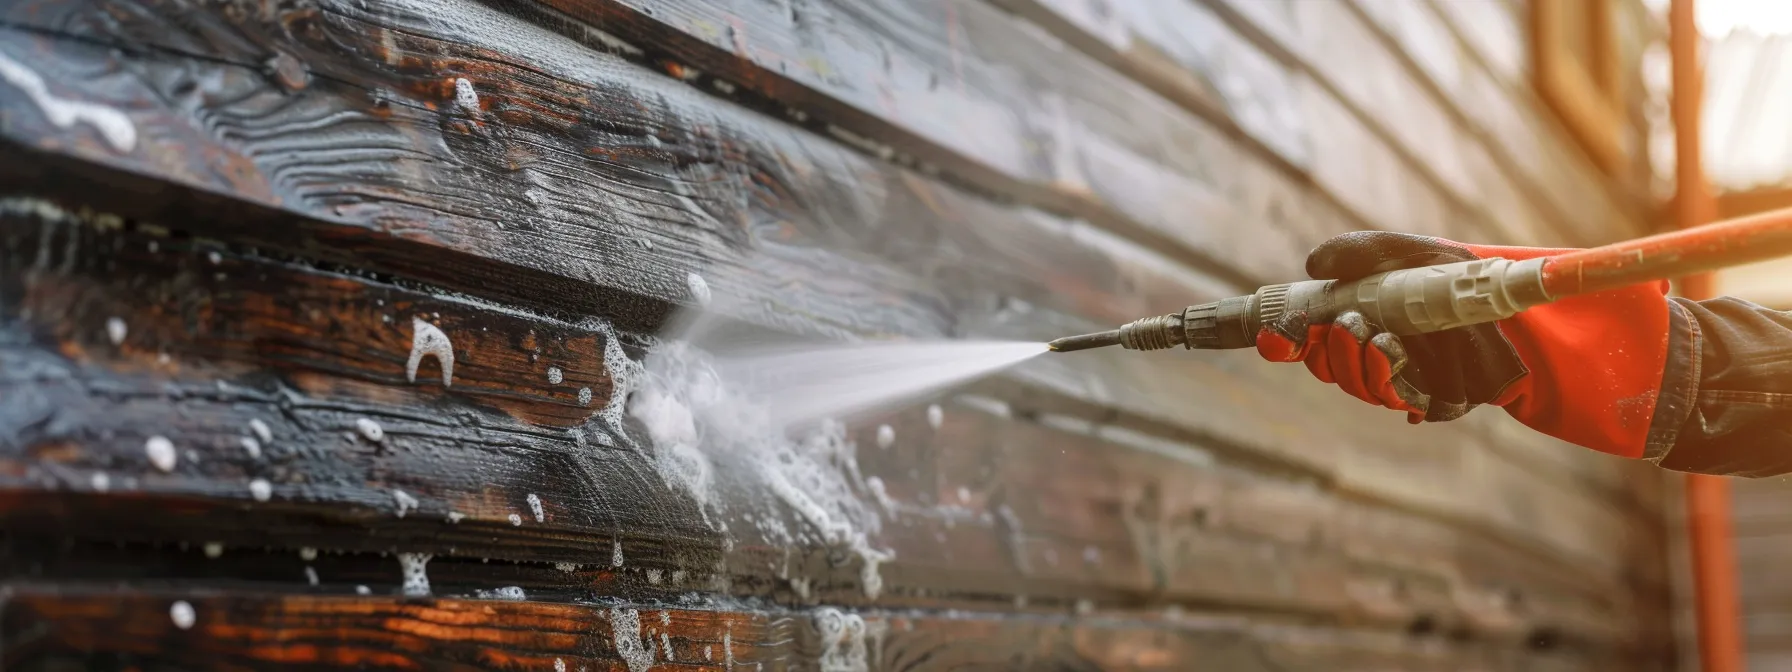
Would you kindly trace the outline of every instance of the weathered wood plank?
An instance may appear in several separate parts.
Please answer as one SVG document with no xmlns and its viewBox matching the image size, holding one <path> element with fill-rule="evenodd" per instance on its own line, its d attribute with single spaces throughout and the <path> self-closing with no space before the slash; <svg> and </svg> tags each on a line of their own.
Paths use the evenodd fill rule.
<svg viewBox="0 0 1792 672">
<path fill-rule="evenodd" d="M 349 665 L 369 669 L 464 669 L 645 670 L 649 669 L 892 670 L 919 669 L 1185 669 L 1190 660 L 1215 669 L 1249 671 L 1412 669 L 1551 670 L 1598 669 L 1602 662 L 1565 650 L 1506 653 L 1438 642 L 1416 643 L 1402 636 L 1284 625 L 1255 625 L 1192 615 L 1171 618 L 1007 619 L 976 613 L 857 612 L 826 608 L 804 611 L 711 610 L 653 604 L 588 605 L 478 600 L 396 600 L 391 598 L 277 595 L 223 595 L 202 591 L 130 591 L 82 585 L 34 586 L 10 584 L 0 616 L 0 633 L 9 642 L 4 659 L 7 669 L 106 669 L 176 667 L 183 669 L 308 669 Z"/>
<path fill-rule="evenodd" d="M 187 71 L 209 76 L 205 99 L 237 102 L 206 111 L 204 119 L 249 119 L 283 133 L 219 142 L 187 113 L 168 115 L 162 94 L 124 75 L 68 80 L 101 88 L 91 96 L 143 116 L 139 125 L 209 149 L 116 157 L 100 143 L 71 147 L 85 158 L 174 176 L 340 224 L 312 223 L 341 241 L 357 228 L 379 231 L 347 249 L 397 248 L 368 267 L 451 282 L 430 253 L 438 249 L 610 288 L 681 300 L 693 268 L 712 280 L 719 310 L 789 330 L 902 334 L 1003 333 L 1038 337 L 1172 308 L 1218 291 L 1162 259 L 1095 232 L 1029 211 L 993 206 L 738 110 L 717 108 L 676 82 L 644 79 L 620 60 L 577 54 L 577 48 L 497 14 L 480 14 L 471 31 L 402 14 L 363 16 L 347 5 L 315 17 L 305 34 L 332 49 L 272 41 L 312 70 L 310 81 L 297 91 L 276 90 L 261 71 L 227 65 L 256 59 L 246 54 L 202 61 L 163 53 L 136 53 L 133 61 L 173 90 Z M 1268 455 L 1324 477 L 1328 462 L 1371 453 L 1394 456 L 1433 477 L 1421 482 L 1389 484 L 1401 473 L 1352 469 L 1347 489 L 1413 496 L 1455 521 L 1500 535 L 1539 553 L 1568 553 L 1574 567 L 1616 566 L 1629 523 L 1576 493 L 1545 491 L 1561 503 L 1527 512 L 1479 504 L 1488 492 L 1531 492 L 1531 480 L 1507 467 L 1489 466 L 1470 499 L 1453 487 L 1469 465 L 1435 446 L 1462 444 L 1458 428 L 1439 427 L 1388 433 L 1335 393 L 1301 380 L 1305 373 L 1228 357 L 1150 358 L 1108 353 L 1042 363 L 1019 375 L 1040 387 L 1120 410 L 1118 423 L 1204 439 L 1220 450 Z M 342 252 L 284 229 L 189 217 L 181 225 L 250 244 L 279 243 L 331 256 Z M 36 44 L 69 61 L 12 54 L 51 74 L 83 67 L 106 71 L 109 52 L 50 38 Z M 348 169 L 321 169 L 345 141 L 326 131 L 298 142 L 322 120 L 353 120 L 356 140 L 387 149 Z M 146 19 L 98 33 L 101 42 L 149 32 L 191 51 L 221 50 L 173 25 Z M 538 304 L 607 315 L 618 309 L 573 292 L 531 298 Z M 223 46 L 251 40 L 265 24 L 209 24 Z M 480 114 L 453 107 L 456 79 L 477 80 Z M 26 126 L 16 135 L 54 144 L 89 132 Z M 1064 311 L 1012 311 L 994 326 L 971 319 L 1007 302 Z M 214 156 L 232 157 L 247 186 L 219 179 Z M 21 99 L 7 98 L 20 124 L 43 124 Z M 944 278 L 976 290 L 951 296 L 934 289 Z M 814 284 L 826 277 L 826 291 L 787 292 Z M 1303 406 L 1300 415 L 1281 412 L 1292 399 Z M 488 163 L 520 151 L 521 163 Z M 567 152 L 568 137 L 588 151 Z M 587 244 L 614 256 L 586 255 Z M 623 241 L 654 240 L 634 250 Z M 431 194 L 405 185 L 431 184 Z"/>
<path fill-rule="evenodd" d="M 11 225 L 6 267 L 20 269 L 0 285 L 5 320 L 27 319 L 36 348 L 14 341 L 0 351 L 5 395 L 19 401 L 4 418 L 5 530 L 78 530 L 101 539 L 412 552 L 594 567 L 569 577 L 543 568 L 518 586 L 564 590 L 583 580 L 615 593 L 664 598 L 692 588 L 800 600 L 863 601 L 863 567 L 824 559 L 833 549 L 771 533 L 760 520 L 799 530 L 803 521 L 750 504 L 726 516 L 701 512 L 628 440 L 633 434 L 600 421 L 618 386 L 611 331 L 487 308 L 475 303 L 231 253 L 155 236 Z M 1627 642 L 1649 626 L 1621 627 L 1629 603 L 1573 570 L 1483 535 L 1393 508 L 1353 504 L 1299 482 L 1220 471 L 1214 452 L 1058 411 L 1041 414 L 1024 405 L 995 417 L 971 404 L 870 419 L 857 430 L 858 473 L 884 484 L 857 494 L 886 510 L 878 544 L 896 553 L 883 570 L 884 604 L 1155 601 L 1286 611 L 1401 627 L 1418 622 L 1487 639 L 1515 640 L 1544 629 L 1605 642 Z M 403 379 L 415 321 L 438 325 L 454 342 L 454 386 L 438 387 L 427 362 L 416 385 Z M 151 470 L 145 446 L 153 435 L 170 440 L 179 462 L 166 474 Z M 184 513 L 144 520 L 151 505 Z M 376 442 L 360 426 L 368 419 L 381 428 Z M 889 448 L 879 437 L 878 424 L 891 426 Z"/>
<path fill-rule="evenodd" d="M 1305 251 L 1325 236 L 1368 225 L 1339 210 L 1335 201 L 1312 193 L 1305 181 L 1149 91 L 1019 25 L 977 0 L 928 0 L 924 2 L 808 3 L 787 13 L 736 0 L 702 0 L 668 3 L 604 0 L 545 0 L 541 3 L 590 25 L 669 52 L 673 59 L 799 110 L 818 108 L 802 117 L 855 119 L 854 133 L 885 137 L 884 124 L 918 134 L 965 155 L 1014 154 L 1009 172 L 1026 173 L 1063 197 L 1088 200 L 1119 212 L 1155 233 L 1153 247 L 1189 247 L 1232 266 L 1252 282 L 1299 273 Z M 1063 210 L 1107 226 L 1113 219 L 1077 205 Z M 994 143 L 1009 148 L 997 153 L 978 146 Z M 1140 225 L 1116 228 L 1136 237 Z M 1431 231 L 1441 219 L 1419 225 Z"/>
<path fill-rule="evenodd" d="M 1357 6 L 1378 22 L 1391 37 L 1402 44 L 1455 42 L 1462 57 L 1457 76 L 1433 79 L 1454 100 L 1461 101 L 1457 108 L 1484 132 L 1547 194 L 1550 201 L 1573 221 L 1587 221 L 1613 209 L 1630 219 L 1643 219 L 1618 185 L 1602 174 L 1561 123 L 1535 95 L 1530 81 L 1527 51 L 1520 8 L 1499 0 L 1452 0 L 1426 3 L 1426 11 L 1402 11 L 1392 17 L 1379 10 L 1393 6 L 1383 0 L 1359 0 Z M 1641 221 L 1631 225 L 1632 234 L 1647 227 Z"/>
</svg>

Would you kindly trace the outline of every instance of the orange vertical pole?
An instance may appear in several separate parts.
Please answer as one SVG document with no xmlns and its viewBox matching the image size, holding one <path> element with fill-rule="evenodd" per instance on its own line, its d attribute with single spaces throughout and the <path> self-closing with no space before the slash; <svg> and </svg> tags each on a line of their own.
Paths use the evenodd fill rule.
<svg viewBox="0 0 1792 672">
<path fill-rule="evenodd" d="M 1697 619 L 1697 633 L 1702 672 L 1741 672 L 1744 668 L 1731 514 L 1729 483 L 1721 477 L 1688 474 L 1685 489 Z M 1674 213 L 1679 227 L 1693 227 L 1712 220 L 1716 204 L 1705 182 L 1702 165 L 1701 126 L 1702 74 L 1699 51 L 1701 39 L 1695 21 L 1694 0 L 1671 0 L 1669 20 L 1673 92 L 1672 109 L 1676 131 L 1676 195 Z M 1714 284 L 1709 273 L 1681 279 L 1682 295 L 1695 299 L 1711 298 Z"/>
</svg>

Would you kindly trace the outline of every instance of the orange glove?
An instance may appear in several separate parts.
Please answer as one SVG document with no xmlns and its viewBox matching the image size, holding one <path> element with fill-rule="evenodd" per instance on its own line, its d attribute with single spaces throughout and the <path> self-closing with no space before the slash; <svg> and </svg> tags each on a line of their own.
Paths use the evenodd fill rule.
<svg viewBox="0 0 1792 672">
<path fill-rule="evenodd" d="M 1596 450 L 1634 458 L 1645 455 L 1669 349 L 1669 305 L 1666 281 L 1567 299 L 1530 309 L 1504 321 L 1403 338 L 1379 330 L 1354 311 L 1323 324 L 1308 324 L 1304 314 L 1289 314 L 1258 332 L 1257 349 L 1263 358 L 1277 362 L 1303 361 L 1314 376 L 1370 403 L 1408 412 L 1409 422 L 1452 420 L 1485 403 L 1500 406 L 1524 424 L 1543 433 Z M 1307 258 L 1307 274 L 1316 279 L 1352 280 L 1379 272 L 1491 257 L 1519 260 L 1561 253 L 1568 250 L 1468 245 L 1430 237 L 1373 231 L 1340 235 L 1319 246 Z"/>
</svg>

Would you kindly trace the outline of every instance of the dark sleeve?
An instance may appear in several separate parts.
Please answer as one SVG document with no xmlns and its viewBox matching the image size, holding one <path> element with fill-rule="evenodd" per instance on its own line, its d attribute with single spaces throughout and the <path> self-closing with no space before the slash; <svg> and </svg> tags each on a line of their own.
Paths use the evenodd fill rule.
<svg viewBox="0 0 1792 672">
<path fill-rule="evenodd" d="M 1722 475 L 1761 477 L 1792 473 L 1792 312 L 1775 311 L 1746 301 L 1727 297 L 1698 302 L 1675 298 L 1670 307 L 1670 349 L 1646 457 L 1672 470 Z"/>
</svg>

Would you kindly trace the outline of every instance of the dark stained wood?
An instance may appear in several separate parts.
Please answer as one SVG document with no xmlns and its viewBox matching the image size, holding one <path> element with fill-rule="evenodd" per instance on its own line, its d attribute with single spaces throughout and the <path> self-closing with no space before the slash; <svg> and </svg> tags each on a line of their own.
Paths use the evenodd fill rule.
<svg viewBox="0 0 1792 672">
<path fill-rule="evenodd" d="M 214 250 L 148 233 L 103 232 L 66 222 L 22 226 L 13 219 L 8 266 L 29 270 L 0 287 L 0 303 L 37 326 L 0 352 L 0 386 L 15 402 L 0 428 L 15 442 L 0 463 L 9 495 L 0 502 L 0 529 L 49 535 L 73 529 L 97 539 L 359 552 L 399 551 L 533 563 L 535 570 L 506 580 L 532 591 L 590 589 L 662 599 L 695 588 L 808 602 L 861 603 L 858 568 L 825 560 L 829 549 L 772 543 L 735 518 L 727 541 L 637 453 L 589 418 L 610 399 L 603 353 L 609 333 L 304 266 Z M 1342 501 L 1308 483 L 1221 470 L 1215 452 L 1069 413 L 1075 405 L 1040 403 L 1036 397 L 994 417 L 980 404 L 948 405 L 936 431 L 920 408 L 866 421 L 857 432 L 863 473 L 880 477 L 898 508 L 878 540 L 897 553 L 885 569 L 885 606 L 1006 603 L 1191 604 L 1280 612 L 1400 628 L 1414 623 L 1484 639 L 1518 641 L 1541 629 L 1622 647 L 1641 646 L 1652 626 L 1604 587 L 1527 550 L 1394 507 Z M 421 316 L 457 339 L 454 387 L 403 380 L 408 324 L 392 316 Z M 185 452 L 171 475 L 148 469 L 143 442 L 159 434 Z M 270 429 L 259 458 L 242 447 L 258 420 Z M 376 444 L 355 433 L 359 419 L 379 421 L 385 436 Z M 876 449 L 875 428 L 887 422 L 898 438 L 888 450 Z M 111 317 L 129 327 L 119 346 L 106 340 Z M 270 481 L 271 502 L 254 501 L 253 478 Z M 993 380 L 982 393 L 1013 396 L 1013 384 Z M 597 390 L 588 406 L 568 390 L 587 383 Z M 532 520 L 527 495 L 544 503 L 545 521 Z M 562 384 L 548 382 L 547 366 L 565 367 Z M 627 559 L 621 568 L 609 566 L 615 544 Z M 579 563 L 571 573 L 545 568 L 548 563 Z M 397 489 L 417 501 L 405 516 Z"/>
<path fill-rule="evenodd" d="M 959 321 L 955 308 L 979 312 L 1018 298 L 1027 305 L 1068 308 L 1107 325 L 1227 291 L 1142 250 L 1035 213 L 987 204 L 750 115 L 736 114 L 714 128 L 713 111 L 681 108 L 704 100 L 675 82 L 640 78 L 624 63 L 594 55 L 572 64 L 540 55 L 540 64 L 565 68 L 565 79 L 548 78 L 484 51 L 455 57 L 457 42 L 422 37 L 436 25 L 405 13 L 362 18 L 327 12 L 308 24 L 336 50 L 379 35 L 355 58 L 288 46 L 313 68 L 311 84 L 299 92 L 272 91 L 260 72 L 149 52 L 138 62 L 174 73 L 215 67 L 213 98 L 273 104 L 294 95 L 301 101 L 274 105 L 299 134 L 318 129 L 304 144 L 276 134 L 278 152 L 208 139 L 180 115 L 142 126 L 187 129 L 179 136 L 243 163 L 269 162 L 272 173 L 243 173 L 259 180 L 292 173 L 308 150 L 327 164 L 338 140 L 312 117 L 356 119 L 356 141 L 409 148 L 362 168 L 309 171 L 304 180 L 278 184 L 280 206 L 338 221 L 353 212 L 383 249 L 426 243 L 616 289 L 680 298 L 695 257 L 717 292 L 717 309 L 775 327 L 812 332 L 904 333 L 918 337 L 991 328 Z M 1372 412 L 1304 380 L 1305 373 L 1225 354 L 1177 358 L 1183 374 L 1161 376 L 1163 362 L 1124 353 L 1106 353 L 1028 366 L 1022 379 L 1122 410 L 1135 421 L 1324 473 L 1329 462 L 1382 467 L 1353 467 L 1344 487 L 1380 497 L 1416 498 L 1446 515 L 1528 538 L 1538 536 L 1593 563 L 1617 563 L 1585 529 L 1622 536 L 1624 523 L 1575 524 L 1584 515 L 1611 521 L 1611 513 L 1573 493 L 1557 493 L 1565 501 L 1525 512 L 1474 503 L 1479 496 L 1530 502 L 1531 479 L 1500 465 L 1471 499 L 1452 484 L 1467 473 L 1458 453 L 1433 448 L 1473 441 L 1451 426 L 1388 433 L 1359 419 Z M 607 110 L 603 128 L 639 131 L 688 118 L 689 141 L 651 143 L 638 134 L 576 136 L 608 155 L 657 157 L 650 174 L 608 161 L 577 159 L 592 174 L 530 169 L 553 162 L 535 159 L 518 170 L 479 163 L 495 153 L 561 151 L 585 104 Z M 541 50 L 555 38 L 486 13 L 477 34 L 450 33 L 475 45 L 498 34 L 516 38 L 507 48 Z M 1092 325 L 1037 312 L 1005 319 L 1001 334 L 1042 339 Z M 317 237 L 285 241 L 260 228 L 190 217 L 181 226 L 200 232 L 322 250 Z M 379 259 L 376 268 L 450 281 L 425 247 Z M 454 77 L 442 73 L 473 74 L 485 105 L 477 124 L 448 109 Z M 425 55 L 437 59 L 425 78 L 365 66 Z M 127 32 L 171 40 L 186 34 L 145 17 Z M 684 200 L 658 176 L 665 170 L 709 189 Z M 352 243 L 356 227 L 339 227 L 327 239 L 357 252 L 375 245 Z M 939 295 L 933 283 L 948 278 L 975 293 L 954 298 Z M 610 314 L 617 306 L 587 304 L 588 296 L 568 291 L 572 308 Z M 155 166 L 164 174 L 214 175 L 202 166 Z M 1141 384 L 1091 387 L 1091 371 Z M 458 196 L 444 199 L 407 190 L 419 181 Z M 68 41 L 49 43 L 70 59 L 91 48 Z M 1092 292 L 1080 276 L 1104 272 L 1108 291 Z M 205 159 L 206 151 L 155 155 L 157 161 Z M 749 183 L 776 186 L 744 200 L 738 189 Z M 826 292 L 788 292 L 782 288 L 809 286 L 827 277 Z M 667 147 L 696 154 L 674 169 Z M 141 97 L 125 109 L 158 109 L 157 97 Z M 1397 465 L 1433 476 L 1417 481 L 1387 468 Z M 1004 268 L 987 263 L 1017 254 L 1030 259 Z M 344 188 L 381 197 L 363 202 L 337 193 Z M 211 119 L 248 115 L 230 107 L 207 113 Z M 642 118 L 637 109 L 666 109 L 670 118 Z M 1293 397 L 1303 406 L 1296 417 L 1279 412 Z M 721 226 L 725 221 L 762 222 L 746 229 Z M 254 31 L 259 24 L 246 23 L 217 31 Z M 402 33 L 377 23 L 411 21 Z M 735 145 L 700 141 L 717 132 Z M 472 133 L 499 121 L 503 133 Z M 566 227 L 550 237 L 539 233 L 548 224 Z M 815 248 L 851 244 L 851 254 Z M 942 266 L 939 258 L 983 262 Z M 450 287 L 478 292 L 490 282 Z M 594 205 L 592 195 L 623 191 Z M 926 233 L 912 227 L 929 222 L 939 227 Z M 1273 440 L 1255 428 L 1278 427 Z M 595 89 L 574 80 L 611 82 Z M 420 92 L 401 104 L 398 91 Z M 467 152 L 443 151 L 470 142 Z"/>
<path fill-rule="evenodd" d="M 1298 247 L 1341 227 L 1335 208 L 1258 153 L 1240 170 L 1215 169 L 1241 150 L 1231 130 L 1215 130 L 1101 68 L 976 3 L 798 10 L 841 26 L 894 15 L 895 42 L 937 71 L 967 53 L 1002 106 L 1056 92 L 1063 106 L 1043 118 L 1097 126 L 1036 136 L 1073 139 L 1115 202 L 1060 201 L 982 177 L 955 148 L 936 166 L 827 130 L 828 114 L 791 125 L 779 79 L 756 94 L 715 66 L 769 78 L 770 64 L 674 58 L 684 43 L 643 5 L 628 21 L 580 23 L 530 4 L 324 2 L 321 7 L 97 0 L 9 5 L 0 54 L 46 80 L 51 100 L 0 84 L 1 175 L 16 191 L 0 203 L 0 416 L 0 564 L 17 585 L 199 587 L 217 613 L 264 613 L 281 593 L 395 589 L 394 551 L 431 553 L 442 596 L 517 586 L 537 600 L 697 604 L 706 617 L 777 614 L 818 604 L 921 610 L 937 622 L 882 669 L 958 659 L 973 667 L 1035 660 L 1106 669 L 1230 660 L 1242 642 L 1266 638 L 1237 669 L 1439 668 L 1468 659 L 1491 669 L 1592 668 L 1657 657 L 1661 567 L 1643 554 L 1660 533 L 1646 500 L 1615 496 L 1600 467 L 1538 477 L 1539 455 L 1565 449 L 1489 418 L 1415 429 L 1247 353 L 1103 353 L 1037 360 L 943 400 L 937 429 L 919 406 L 854 423 L 857 494 L 870 503 L 870 475 L 894 504 L 872 541 L 896 552 L 874 601 L 856 560 L 814 539 L 793 541 L 701 508 L 660 474 L 638 424 L 606 422 L 628 390 L 615 351 L 638 360 L 676 307 L 696 303 L 749 326 L 800 336 L 1051 338 L 1239 291 L 1249 265 L 1300 262 L 1274 246 Z M 1236 269 L 1190 270 L 1186 256 L 1102 213 L 1152 204 L 1178 170 L 1220 181 L 1226 200 L 1201 227 L 1251 208 L 1281 214 L 1274 243 L 1244 224 L 1186 230 Z M 418 318 L 451 336 L 457 362 L 451 387 L 427 359 L 413 383 L 404 372 Z M 447 662 L 538 667 L 552 660 L 470 644 L 457 634 L 433 640 Z M 808 668 L 820 649 L 781 630 L 766 645 Z M 151 435 L 170 439 L 181 459 L 169 474 L 151 468 L 144 445 Z M 774 503 L 728 511 L 798 527 L 800 520 Z M 348 603 L 380 624 L 409 622 L 382 600 Z M 90 622 L 89 634 L 167 606 L 163 602 Z M 1202 635 L 1161 643 L 1178 609 Z M 92 105 L 73 124 L 57 125 L 58 101 Z M 1053 67 L 1092 81 L 1066 88 L 1039 79 Z M 984 40 L 959 52 L 935 23 Z M 617 34 L 652 52 L 605 56 Z M 259 420 L 273 437 L 246 451 Z M 1096 226 L 1045 211 L 1091 214 Z M 879 424 L 898 438 L 878 449 Z"/>
<path fill-rule="evenodd" d="M 0 625 L 7 669 L 109 669 L 177 667 L 183 669 L 310 669 L 354 666 L 364 669 L 490 669 L 589 670 L 740 669 L 773 670 L 1046 669 L 1108 670 L 1185 669 L 1190 661 L 1230 671 L 1429 669 L 1542 670 L 1597 669 L 1597 663 L 1569 649 L 1505 652 L 1439 643 L 1418 646 L 1402 635 L 1241 623 L 1190 615 L 1148 619 L 1003 619 L 975 613 L 847 612 L 829 608 L 797 612 L 691 608 L 652 604 L 583 605 L 479 600 L 403 600 L 375 597 L 216 594 L 202 591 L 119 591 L 87 586 L 24 586 L 8 585 Z M 192 608 L 191 627 L 178 628 L 169 614 L 177 600 Z"/>
</svg>

